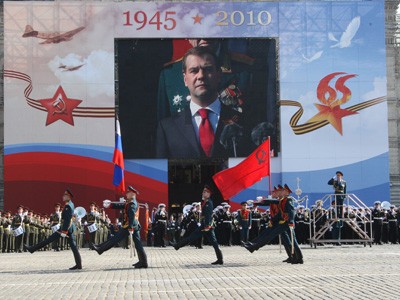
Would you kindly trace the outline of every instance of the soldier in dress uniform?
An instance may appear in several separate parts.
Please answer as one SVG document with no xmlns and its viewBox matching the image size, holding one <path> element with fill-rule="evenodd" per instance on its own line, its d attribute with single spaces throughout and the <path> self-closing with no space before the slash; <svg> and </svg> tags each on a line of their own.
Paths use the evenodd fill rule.
<svg viewBox="0 0 400 300">
<path fill-rule="evenodd" d="M 69 244 L 73 253 L 75 261 L 75 266 L 71 267 L 70 270 L 82 269 L 82 263 L 80 254 L 78 249 L 76 243 L 75 237 L 73 233 L 75 229 L 75 226 L 72 219 L 74 211 L 74 205 L 72 201 L 73 196 L 72 192 L 68 189 L 66 189 L 63 195 L 64 207 L 62 213 L 62 224 L 60 230 L 55 232 L 48 238 L 35 245 L 31 246 L 25 245 L 25 247 L 31 254 L 38 250 L 48 245 L 57 239 L 61 236 L 67 238 Z"/>
<path fill-rule="evenodd" d="M 31 245 L 32 243 L 32 231 L 31 227 L 32 219 L 32 210 L 30 210 L 28 209 L 27 213 L 24 217 L 23 222 L 25 231 L 23 244 L 27 245 Z M 26 252 L 26 249 L 23 250 Z"/>
<path fill-rule="evenodd" d="M 373 225 L 373 231 L 374 243 L 378 245 L 382 245 L 382 232 L 383 224 L 384 212 L 381 206 L 381 201 L 375 201 L 374 203 L 374 207 L 372 211 Z"/>
<path fill-rule="evenodd" d="M 343 174 L 341 171 L 337 171 L 335 176 L 331 178 L 328 182 L 328 185 L 332 185 L 334 189 L 335 193 L 335 206 L 338 218 L 343 218 L 343 204 L 346 196 L 345 195 L 347 192 L 347 184 L 345 180 L 343 178 Z"/>
<path fill-rule="evenodd" d="M 176 244 L 173 245 L 176 251 L 178 250 L 191 242 L 196 240 L 205 235 L 208 241 L 213 247 L 215 251 L 218 260 L 211 264 L 217 265 L 218 264 L 223 265 L 223 256 L 215 236 L 212 217 L 213 211 L 213 203 L 211 197 L 212 192 L 211 188 L 207 185 L 205 185 L 202 194 L 202 204 L 203 206 L 201 210 L 201 222 L 200 227 L 197 227 L 195 231 L 191 235 L 186 238 L 181 240 Z"/>
<path fill-rule="evenodd" d="M 87 230 L 89 235 L 89 249 L 93 251 L 93 249 L 92 245 L 96 243 L 96 233 L 98 228 L 97 227 L 97 222 L 98 214 L 96 210 L 96 203 L 91 201 L 89 210 L 86 215 L 82 219 Z"/>
<path fill-rule="evenodd" d="M 387 217 L 387 209 L 385 208 L 383 208 L 384 213 L 382 229 L 382 242 L 385 244 L 389 242 L 389 223 Z"/>
<path fill-rule="evenodd" d="M 294 230 L 294 218 L 295 212 L 293 202 L 294 204 L 294 200 L 290 195 L 292 192 L 290 188 L 285 184 L 283 188 L 279 184 L 278 189 L 274 188 L 272 195 L 273 198 L 262 199 L 259 203 L 261 205 L 270 205 L 271 217 L 271 221 L 269 227 L 260 235 L 254 240 L 248 243 L 244 243 L 244 247 L 252 253 L 272 241 L 277 235 L 281 234 L 282 242 L 289 258 L 283 261 L 294 264 L 303 264 L 303 256 L 297 242 Z"/>
<path fill-rule="evenodd" d="M 165 204 L 161 203 L 158 205 L 158 209 L 155 215 L 155 221 L 154 242 L 154 246 L 157 247 L 166 247 L 164 239 L 166 231 L 168 218 L 168 215 L 166 211 L 166 207 Z"/>
<path fill-rule="evenodd" d="M 224 210 L 222 205 L 218 205 L 214 210 L 213 215 L 213 221 L 215 225 L 215 229 L 214 230 L 216 236 L 217 242 L 218 240 L 219 245 L 224 245 L 224 241 L 223 224 L 223 212 Z"/>
<path fill-rule="evenodd" d="M 136 217 L 136 213 L 139 207 L 137 202 L 136 197 L 140 193 L 135 189 L 129 185 L 125 194 L 126 202 L 118 203 L 103 203 L 106 209 L 109 206 L 114 209 L 123 209 L 124 211 L 123 215 L 122 226 L 120 230 L 110 239 L 103 243 L 99 245 L 93 245 L 94 250 L 100 255 L 104 252 L 107 251 L 120 242 L 130 236 L 131 236 L 134 243 L 135 248 L 138 254 L 139 261 L 133 265 L 136 268 L 148 268 L 147 256 L 144 250 L 142 243 L 140 239 L 140 229 L 141 227 Z"/>
<path fill-rule="evenodd" d="M 121 223 L 119 219 L 120 218 L 116 218 L 114 222 L 115 223 L 110 224 L 109 226 L 110 234 L 110 238 L 114 237 L 118 233 L 121 228 Z M 115 247 L 117 247 L 120 245 L 116 244 Z"/>
<path fill-rule="evenodd" d="M 4 233 L 3 224 L 3 219 L 2 212 L 0 209 L 0 253 L 4 252 L 3 251 L 3 237 Z"/>
<path fill-rule="evenodd" d="M 20 230 L 22 229 L 23 219 L 23 208 L 20 204 L 17 208 L 17 213 L 13 216 L 11 227 L 14 233 L 15 231 L 16 233 L 18 229 Z M 18 235 L 14 235 L 15 239 L 14 250 L 15 253 L 22 253 L 22 245 L 24 235 L 22 230 Z"/>
<path fill-rule="evenodd" d="M 301 244 L 305 244 L 307 240 L 307 237 L 308 231 L 306 230 L 305 219 L 304 205 L 299 205 L 296 210 L 295 219 L 295 231 L 298 243 Z"/>
<path fill-rule="evenodd" d="M 176 243 L 176 236 L 177 224 L 176 219 L 174 214 L 171 214 L 169 219 L 167 223 L 167 232 L 168 242 L 171 243 Z"/>
<path fill-rule="evenodd" d="M 60 226 L 61 220 L 61 205 L 60 203 L 56 203 L 54 207 L 54 211 L 50 216 L 50 227 L 52 228 L 53 232 L 58 231 Z M 56 239 L 52 244 L 52 249 L 55 251 L 60 251 L 60 239 Z"/>
<path fill-rule="evenodd" d="M 267 211 L 261 213 L 260 229 L 260 233 L 258 234 L 262 234 L 264 230 L 266 230 L 267 227 L 268 229 L 269 220 L 270 222 L 269 217 L 269 210 L 265 210 Z"/>
<path fill-rule="evenodd" d="M 232 245 L 232 230 L 233 222 L 232 215 L 230 211 L 231 206 L 229 204 L 225 204 L 223 208 L 222 221 L 222 225 L 223 231 L 222 229 L 223 235 L 223 245 L 230 246 Z"/>
<path fill-rule="evenodd" d="M 249 236 L 249 230 L 251 229 L 252 219 L 251 213 L 247 206 L 247 201 L 243 201 L 242 203 L 241 201 L 241 208 L 238 213 L 237 219 L 239 223 L 240 232 L 241 236 L 241 242 L 244 243 L 248 242 Z"/>
<path fill-rule="evenodd" d="M 387 219 L 389 223 L 389 242 L 392 244 L 397 244 L 398 242 L 398 229 L 397 216 L 398 212 L 396 212 L 395 207 L 394 205 L 390 205 L 390 208 L 388 212 L 387 213 Z"/>
<path fill-rule="evenodd" d="M 11 212 L 9 211 L 5 211 L 4 217 L 3 220 L 3 233 L 4 231 L 3 238 L 3 248 L 2 252 L 5 253 L 5 252 L 10 253 L 12 248 L 12 244 L 11 237 L 12 236 L 11 231 L 11 225 L 12 221 L 11 216 Z"/>
<path fill-rule="evenodd" d="M 261 213 L 258 209 L 258 207 L 256 203 L 253 203 L 253 204 L 250 209 L 251 213 L 251 220 L 252 218 L 251 228 L 249 231 L 249 239 L 251 240 L 255 238 L 259 235 L 260 229 Z"/>
</svg>

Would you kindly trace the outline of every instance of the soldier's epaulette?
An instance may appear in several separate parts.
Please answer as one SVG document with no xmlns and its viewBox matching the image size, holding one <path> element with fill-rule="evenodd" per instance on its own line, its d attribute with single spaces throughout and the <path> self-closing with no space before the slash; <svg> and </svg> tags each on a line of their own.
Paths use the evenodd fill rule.
<svg viewBox="0 0 400 300">
<path fill-rule="evenodd" d="M 243 63 L 249 65 L 253 65 L 255 61 L 255 58 L 249 56 L 245 54 L 237 52 L 230 52 L 230 56 L 232 60 Z"/>
<path fill-rule="evenodd" d="M 179 58 L 175 60 L 170 61 L 166 63 L 165 62 L 163 66 L 166 67 L 175 63 L 179 61 L 182 61 L 183 57 L 182 57 L 180 58 Z"/>
</svg>

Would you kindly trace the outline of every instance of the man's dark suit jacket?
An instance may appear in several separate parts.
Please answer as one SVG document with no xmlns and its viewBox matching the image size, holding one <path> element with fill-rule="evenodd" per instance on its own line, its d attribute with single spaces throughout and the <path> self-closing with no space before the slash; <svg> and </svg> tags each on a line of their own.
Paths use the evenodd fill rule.
<svg viewBox="0 0 400 300">
<path fill-rule="evenodd" d="M 157 129 L 156 150 L 156 158 L 207 158 L 197 139 L 195 131 L 193 127 L 191 112 L 188 108 L 172 117 L 166 118 L 160 121 Z M 242 124 L 241 120 L 243 117 L 240 112 L 234 110 L 225 105 L 221 104 L 221 110 L 214 141 L 211 158 L 222 158 L 235 157 L 232 146 L 224 147 L 220 142 L 221 134 L 226 125 L 234 120 L 238 125 Z M 245 128 L 243 128 L 243 135 L 236 148 L 236 157 L 246 157 L 249 153 L 250 143 L 249 135 Z"/>
</svg>

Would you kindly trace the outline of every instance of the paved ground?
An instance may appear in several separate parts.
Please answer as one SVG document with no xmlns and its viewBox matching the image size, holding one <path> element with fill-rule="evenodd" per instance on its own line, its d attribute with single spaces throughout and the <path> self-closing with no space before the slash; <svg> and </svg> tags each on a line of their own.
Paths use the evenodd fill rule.
<svg viewBox="0 0 400 300">
<path fill-rule="evenodd" d="M 83 270 L 69 272 L 68 267 L 73 265 L 72 251 L 0 254 L 0 299 L 218 299 L 383 299 L 399 299 L 400 261 L 400 245 L 368 246 L 356 245 L 339 247 L 335 246 L 326 246 L 314 248 L 302 246 L 305 261 L 304 265 L 293 265 L 281 262 L 285 257 L 285 253 L 279 253 L 279 245 L 269 245 L 252 254 L 240 246 L 222 247 L 225 263 L 222 267 L 208 264 L 216 259 L 212 248 L 208 246 L 200 250 L 188 247 L 175 251 L 172 247 L 162 248 L 146 248 L 150 265 L 148 269 L 135 270 L 131 265 L 137 258 L 131 259 L 129 250 L 114 248 L 100 256 L 96 253 L 87 249 L 81 249 L 84 266 Z"/>
</svg>

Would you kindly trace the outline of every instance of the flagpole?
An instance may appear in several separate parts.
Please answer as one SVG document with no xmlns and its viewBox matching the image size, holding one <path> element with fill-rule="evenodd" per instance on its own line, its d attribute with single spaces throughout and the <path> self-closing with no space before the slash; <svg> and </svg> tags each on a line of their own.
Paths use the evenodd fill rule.
<svg viewBox="0 0 400 300">
<path fill-rule="evenodd" d="M 269 174 L 268 172 L 269 176 L 268 175 L 269 180 L 268 180 L 269 182 L 269 194 L 271 194 L 272 179 L 271 178 L 271 163 L 269 163 Z M 271 148 L 270 150 L 271 144 L 270 146 L 271 142 L 270 136 L 268 136 L 269 142 L 269 152 L 268 150 L 270 160 L 271 162 Z"/>
</svg>

